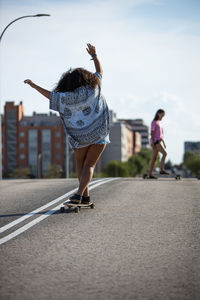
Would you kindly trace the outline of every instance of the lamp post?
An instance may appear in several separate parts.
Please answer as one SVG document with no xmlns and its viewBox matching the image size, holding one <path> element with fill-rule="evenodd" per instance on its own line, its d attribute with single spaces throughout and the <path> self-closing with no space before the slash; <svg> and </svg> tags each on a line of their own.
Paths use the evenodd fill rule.
<svg viewBox="0 0 200 300">
<path fill-rule="evenodd" d="M 0 43 L 1 41 L 1 40 L 5 32 L 10 25 L 19 20 L 24 18 L 33 17 L 37 17 L 50 16 L 50 14 L 38 14 L 34 15 L 29 15 L 20 17 L 14 20 L 8 24 L 2 32 L 0 36 Z M 0 98 L 0 180 L 2 180 L 2 131 L 1 124 L 2 126 L 1 121 L 1 96 Z"/>
</svg>

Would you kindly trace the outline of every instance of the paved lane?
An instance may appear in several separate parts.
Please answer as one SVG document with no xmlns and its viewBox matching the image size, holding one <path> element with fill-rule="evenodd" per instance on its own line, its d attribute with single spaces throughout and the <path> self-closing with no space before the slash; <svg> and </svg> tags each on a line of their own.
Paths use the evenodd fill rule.
<svg viewBox="0 0 200 300">
<path fill-rule="evenodd" d="M 65 179 L 39 180 L 35 180 L 9 180 L 0 182 L 0 199 L 1 203 L 0 208 L 0 227 L 33 210 L 39 207 L 64 194 L 77 186 L 77 179 Z"/>
<path fill-rule="evenodd" d="M 138 179 L 119 179 L 102 185 L 92 190 L 91 194 L 96 203 L 95 210 L 88 209 L 82 210 L 79 214 L 69 213 L 62 214 L 56 213 L 46 219 L 10 241 L 0 246 L 1 256 L 0 255 L 1 299 L 117 299 L 199 299 L 200 291 L 199 230 L 200 205 L 199 200 L 200 188 L 198 180 L 183 180 L 179 182 L 172 180 L 145 181 Z M 41 195 L 53 189 L 56 197 L 62 194 L 58 192 L 57 187 L 66 193 L 68 188 L 66 181 L 55 181 L 51 184 L 47 183 L 46 190 L 42 190 L 40 181 L 34 185 L 37 191 L 32 201 L 37 203 L 34 208 L 40 203 Z M 23 197 L 19 197 L 16 212 L 20 212 L 19 207 L 24 208 L 25 202 Z M 8 201 L 4 208 L 12 212 Z M 76 182 L 69 182 L 69 188 L 73 188 Z M 16 185 L 16 190 L 20 189 L 20 185 Z M 11 196 L 10 203 L 14 203 Z"/>
</svg>

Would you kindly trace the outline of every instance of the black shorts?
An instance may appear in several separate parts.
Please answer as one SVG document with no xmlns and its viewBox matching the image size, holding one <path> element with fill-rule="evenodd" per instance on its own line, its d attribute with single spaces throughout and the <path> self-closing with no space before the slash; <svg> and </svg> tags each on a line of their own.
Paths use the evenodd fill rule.
<svg viewBox="0 0 200 300">
<path fill-rule="evenodd" d="M 154 145 L 159 144 L 160 144 L 161 140 L 156 140 L 158 141 L 154 142 Z"/>
</svg>

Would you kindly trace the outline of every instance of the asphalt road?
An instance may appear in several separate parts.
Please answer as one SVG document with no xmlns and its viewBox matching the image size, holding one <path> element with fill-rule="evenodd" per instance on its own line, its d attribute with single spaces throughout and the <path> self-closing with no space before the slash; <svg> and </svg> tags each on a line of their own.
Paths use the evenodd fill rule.
<svg viewBox="0 0 200 300">
<path fill-rule="evenodd" d="M 162 179 L 155 181 L 136 179 L 117 179 L 99 183 L 92 183 L 91 197 L 96 203 L 95 209 L 83 209 L 77 214 L 72 212 L 61 214 L 58 209 L 69 193 L 76 187 L 77 183 L 76 179 L 62 180 L 16 180 L 0 182 L 0 299 L 27 300 L 51 300 L 94 300 L 143 300 L 168 299 L 193 300 L 200 299 L 200 236 L 200 182 L 196 180 L 188 180 L 176 181 L 172 179 Z"/>
</svg>

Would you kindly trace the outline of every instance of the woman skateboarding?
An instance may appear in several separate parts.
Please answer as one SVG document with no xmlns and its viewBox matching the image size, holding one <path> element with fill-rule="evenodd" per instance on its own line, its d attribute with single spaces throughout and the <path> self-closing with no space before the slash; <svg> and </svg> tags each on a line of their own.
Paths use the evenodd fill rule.
<svg viewBox="0 0 200 300">
<path fill-rule="evenodd" d="M 160 173 L 161 175 L 166 174 L 164 175 L 169 175 L 169 173 L 165 171 L 165 168 L 164 170 L 166 155 L 167 157 L 166 146 L 163 137 L 164 137 L 162 124 L 161 121 L 164 116 L 165 116 L 165 112 L 163 109 L 159 109 L 156 113 L 151 125 L 151 143 L 153 151 L 153 156 L 150 168 L 149 174 L 149 178 L 153 179 L 157 179 L 157 177 L 153 175 L 153 172 L 157 158 L 158 158 L 158 153 L 160 152 L 162 155 L 161 163 L 160 168 Z"/>
<path fill-rule="evenodd" d="M 69 143 L 71 147 L 75 152 L 75 157 L 77 173 L 79 180 L 79 186 L 76 194 L 73 195 L 70 199 L 72 204 L 89 204 L 90 200 L 88 186 L 93 176 L 95 166 L 106 146 L 106 144 L 110 143 L 109 136 L 109 110 L 105 99 L 101 92 L 101 81 L 103 72 L 102 67 L 96 53 L 95 47 L 88 43 L 86 49 L 94 62 L 96 73 L 92 73 L 82 68 L 71 69 L 62 75 L 53 92 L 46 90 L 32 82 L 30 79 L 26 79 L 24 83 L 28 84 L 44 96 L 50 100 L 50 109 L 59 112 L 65 130 L 69 137 Z"/>
</svg>

